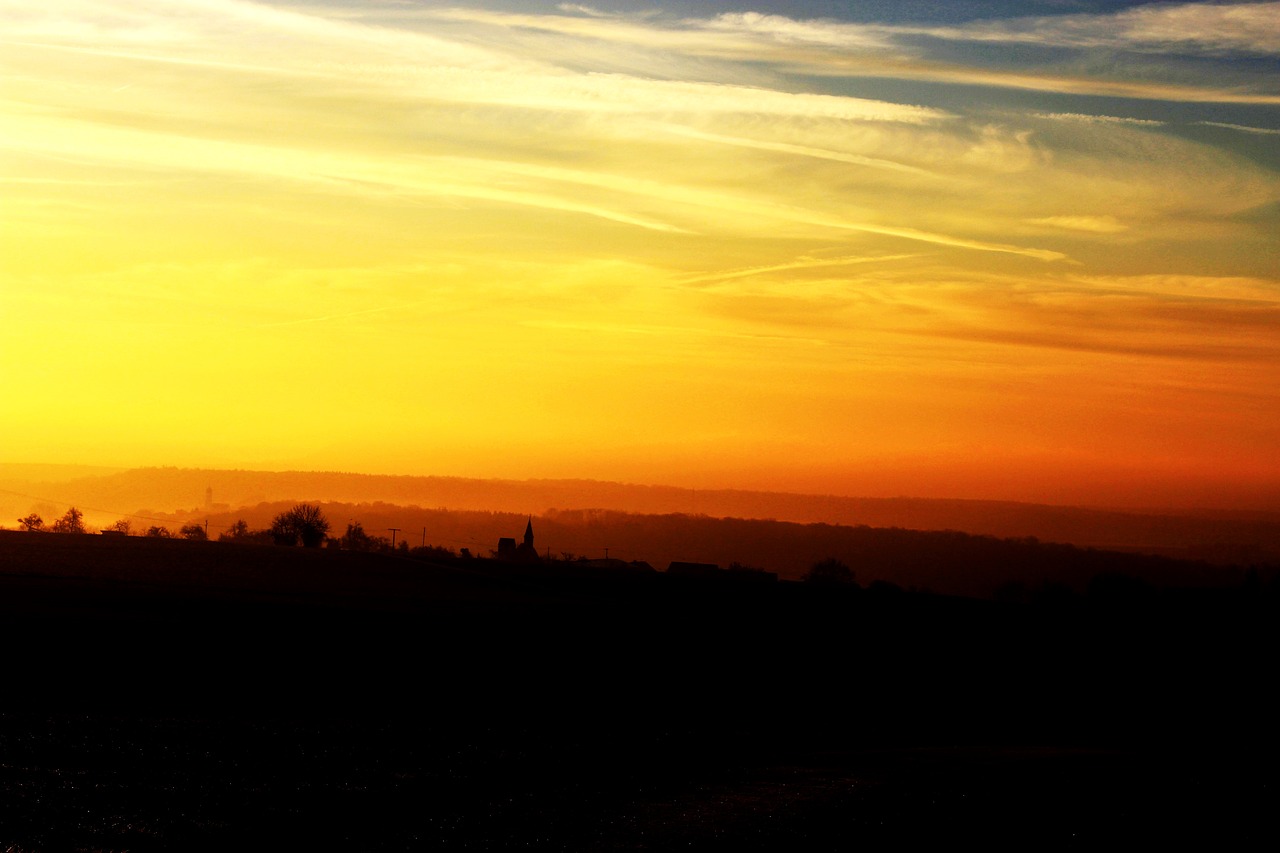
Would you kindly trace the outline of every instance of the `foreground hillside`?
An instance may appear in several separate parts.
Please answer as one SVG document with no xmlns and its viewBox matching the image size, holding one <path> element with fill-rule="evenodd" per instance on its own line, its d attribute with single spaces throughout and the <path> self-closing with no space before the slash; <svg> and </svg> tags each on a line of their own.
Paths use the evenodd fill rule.
<svg viewBox="0 0 1280 853">
<path fill-rule="evenodd" d="M 1228 593 L 1141 603 L 1006 605 L 933 596 L 816 588 L 809 585 L 698 582 L 654 573 L 587 573 L 564 566 L 529 568 L 476 560 L 467 569 L 370 554 L 166 540 L 0 532 L 0 624 L 10 664 L 0 705 L 0 843 L 11 849 L 208 850 L 265 846 L 346 849 L 844 849 L 859 842 L 969 840 L 1046 847 L 1196 838 L 1256 843 L 1274 840 L 1274 703 L 1268 691 L 1278 625 L 1272 596 Z"/>
</svg>

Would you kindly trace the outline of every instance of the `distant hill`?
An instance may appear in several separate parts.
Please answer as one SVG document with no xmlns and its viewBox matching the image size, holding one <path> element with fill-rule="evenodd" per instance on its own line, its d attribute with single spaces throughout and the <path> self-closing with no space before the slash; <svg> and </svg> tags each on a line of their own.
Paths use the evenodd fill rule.
<svg viewBox="0 0 1280 853">
<path fill-rule="evenodd" d="M 75 479 L 102 476 L 124 472 L 130 469 L 118 467 L 35 463 L 0 463 L 0 482 L 6 483 L 63 482 Z"/>
<path fill-rule="evenodd" d="M 637 514 L 606 510 L 559 510 L 532 516 L 537 553 L 556 560 L 609 557 L 626 561 L 643 561 L 662 571 L 673 561 L 712 563 L 724 569 L 734 563 L 771 572 L 784 579 L 800 579 L 814 563 L 833 556 L 853 567 L 858 583 L 888 582 L 907 589 L 924 589 L 943 594 L 982 598 L 1000 595 L 1033 596 L 1052 586 L 1084 594 L 1094 577 L 1120 573 L 1156 587 L 1233 587 L 1243 583 L 1244 567 L 1220 566 L 1153 555 L 1089 549 L 1028 539 L 1001 539 L 952 531 L 932 531 L 669 514 Z M 359 522 L 368 535 L 389 538 L 396 527 L 397 541 L 415 547 L 424 544 L 485 557 L 496 549 L 500 537 L 520 537 L 528 516 L 516 513 L 436 509 L 382 503 L 320 502 L 335 537 L 341 535 L 349 522 Z M 213 538 L 241 518 L 256 530 L 267 527 L 273 517 L 293 505 L 287 501 L 213 512 L 186 511 L 155 517 L 172 531 L 189 522 L 207 523 Z M 1263 569 L 1267 578 L 1279 569 Z"/>
<path fill-rule="evenodd" d="M 0 524 L 14 526 L 17 518 L 34 510 L 46 516 L 62 513 L 72 503 L 84 510 L 89 523 L 105 525 L 126 514 L 229 512 L 267 502 L 306 500 L 357 504 L 380 502 L 396 505 L 545 515 L 549 510 L 604 509 L 643 514 L 674 514 L 926 530 L 951 530 L 1003 538 L 1033 538 L 1088 547 L 1138 551 L 1220 564 L 1280 563 L 1280 512 L 1145 512 L 990 501 L 911 498 L 870 498 L 731 490 L 705 490 L 581 480 L 489 480 L 443 477 L 369 475 L 335 472 L 290 472 L 165 468 L 83 471 L 55 466 L 2 466 L 0 473 Z"/>
</svg>

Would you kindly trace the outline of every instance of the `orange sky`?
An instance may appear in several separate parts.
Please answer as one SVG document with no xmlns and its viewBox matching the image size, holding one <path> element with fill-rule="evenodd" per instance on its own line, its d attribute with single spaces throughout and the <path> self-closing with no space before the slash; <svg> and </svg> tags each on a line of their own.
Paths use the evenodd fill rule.
<svg viewBox="0 0 1280 853">
<path fill-rule="evenodd" d="M 1080 47 L 1048 25 L 977 23 L 941 27 L 698 11 L 669 3 L 666 13 L 529 4 L 514 18 L 508 4 L 277 4 L 219 0 L 73 0 L 50 7 L 0 0 L 0 398 L 0 461 L 316 469 L 473 476 L 572 477 L 866 495 L 901 494 L 1119 504 L 1280 507 L 1280 185 L 1275 74 L 1248 75 L 1280 53 L 1280 4 L 1240 5 L 1248 26 L 1231 28 L 1217 6 L 1183 5 L 1185 40 L 1156 36 L 1163 12 L 1083 16 L 1061 31 L 1081 42 L 1088 27 L 1129 44 Z M 1061 66 L 1017 64 L 1031 48 L 1081 53 Z"/>
</svg>

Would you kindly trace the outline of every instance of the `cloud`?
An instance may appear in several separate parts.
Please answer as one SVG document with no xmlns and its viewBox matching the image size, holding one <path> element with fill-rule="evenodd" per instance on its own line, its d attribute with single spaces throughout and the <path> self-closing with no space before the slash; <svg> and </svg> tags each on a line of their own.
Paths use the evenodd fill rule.
<svg viewBox="0 0 1280 853">
<path fill-rule="evenodd" d="M 1252 343 L 1223 340 L 1210 343 L 1198 338 L 1188 341 L 1143 340 L 1135 337 L 1118 338 L 1080 330 L 1073 334 L 1057 329 L 1043 329 L 1039 330 L 938 328 L 917 334 L 976 344 L 995 345 L 1026 350 L 1048 349 L 1070 352 L 1166 359 L 1182 361 L 1228 361 L 1253 362 L 1260 355 Z"/>
<path fill-rule="evenodd" d="M 1036 113 L 1036 117 L 1050 120 L 1089 123 L 1107 124 L 1107 123 L 1154 127 L 1163 126 L 1166 122 L 1152 120 L 1096 114 L 1066 113 Z"/>
<path fill-rule="evenodd" d="M 899 241 L 1046 261 L 1066 259 L 1054 233 L 1150 236 L 1176 216 L 1187 220 L 1275 199 L 1275 181 L 1159 133 L 1155 120 L 1066 112 L 1001 115 L 1001 124 L 967 119 L 964 110 L 814 92 L 778 77 L 770 87 L 735 80 L 737 48 L 775 44 L 760 60 L 799 61 L 816 49 L 833 62 L 898 63 L 903 77 L 941 75 L 942 69 L 881 51 L 902 34 L 896 29 L 740 13 L 703 21 L 522 15 L 466 10 L 389 9 L 376 27 L 361 21 L 224 0 L 72 1 L 72 17 L 0 0 L 0 6 L 17 10 L 8 33 L 28 45 L 8 57 L 23 66 L 32 86 L 0 110 L 6 150 L 34 157 L 40 152 L 122 166 L 148 178 L 230 174 L 353 198 L 382 207 L 455 204 L 470 208 L 519 207 L 533 216 L 577 215 L 655 235 L 738 235 L 765 232 L 780 240 L 856 241 L 873 254 L 894 253 Z M 652 45 L 718 55 L 724 80 L 666 79 L 558 67 L 541 48 L 524 52 L 513 26 L 606 41 L 644 33 Z M 423 31 L 394 20 L 407 10 L 442 24 Z M 1180 190 L 1174 175 L 1196 174 L 1195 190 Z M 1046 119 L 1064 127 L 1053 133 L 1027 119 Z M 145 73 L 145 65 L 168 65 L 165 74 Z M 1062 212 L 1067 191 L 1081 199 Z M 56 55 L 70 51 L 84 58 L 71 63 Z M 74 184 L 82 176 L 45 177 Z"/>
<path fill-rule="evenodd" d="M 1279 104 L 1273 81 L 1265 75 L 1245 76 L 1237 69 L 1199 65 L 1191 81 L 1176 60 L 1178 56 L 1223 55 L 1239 52 L 1272 55 L 1280 51 L 1280 2 L 1229 6 L 1193 4 L 1144 7 L 1110 15 L 1070 15 L 977 22 L 956 27 L 862 24 L 823 20 L 799 21 L 775 15 L 728 13 L 687 24 L 728 37 L 755 39 L 758 60 L 807 73 L 838 77 L 874 77 L 989 86 L 1025 90 L 1174 101 Z M 1091 65 L 1078 59 L 1029 62 L 1010 48 L 1028 44 L 1083 53 L 1102 51 L 1142 51 L 1174 64 L 1137 66 L 1129 70 L 1113 59 Z M 966 60 L 956 58 L 956 50 L 940 51 L 928 39 L 962 45 L 971 43 L 982 48 Z"/>
<path fill-rule="evenodd" d="M 751 12 L 730 12 L 690 23 L 708 30 L 730 33 L 751 33 L 781 43 L 814 45 L 845 50 L 868 50 L 918 54 L 925 49 L 906 41 L 906 37 L 922 35 L 945 40 L 1032 44 L 1060 47 L 1103 47 L 1158 51 L 1194 51 L 1214 54 L 1244 52 L 1266 55 L 1280 53 L 1280 2 L 1225 5 L 1201 3 L 1171 4 L 1155 3 L 1108 14 L 1073 14 L 980 21 L 949 27 L 855 23 L 825 19 L 797 20 L 780 15 Z"/>
<path fill-rule="evenodd" d="M 890 121 L 920 124 L 948 117 L 945 110 L 859 98 L 807 93 L 797 93 L 742 86 L 679 81 L 642 80 L 619 74 L 589 74 L 571 79 L 554 75 L 537 79 L 472 75 L 470 81 L 456 80 L 452 100 L 572 110 L 664 114 L 722 112 L 859 121 Z"/>
<path fill-rule="evenodd" d="M 1035 354 L 1044 351 L 1088 353 L 1169 362 L 1215 364 L 1228 371 L 1218 380 L 1256 391 L 1267 386 L 1266 376 L 1277 374 L 1273 365 L 1280 356 L 1280 302 L 1274 281 L 1187 277 L 1177 280 L 1146 276 L 1104 278 L 1048 276 L 1024 277 L 1014 283 L 980 277 L 967 281 L 947 277 L 932 281 L 921 270 L 879 268 L 874 278 L 852 279 L 842 308 L 832 303 L 832 293 L 823 293 L 813 301 L 854 321 L 858 328 L 909 337 L 937 338 L 997 348 L 996 352 L 971 348 L 966 351 L 977 363 L 1037 364 L 1050 357 Z M 855 298 L 867 289 L 879 295 L 878 301 Z M 804 291 L 789 287 L 785 292 L 793 300 Z M 768 323 L 767 313 L 761 313 L 756 320 Z M 813 323 L 823 322 L 815 312 Z"/>
<path fill-rule="evenodd" d="M 784 222 L 834 231 L 850 231 L 979 251 L 1022 255 L 1042 260 L 1062 259 L 1061 252 L 957 236 L 906 226 L 868 222 L 745 193 L 703 188 L 695 184 L 632 177 L 622 174 L 532 163 L 456 156 L 410 157 L 371 156 L 292 145 L 243 143 L 104 126 L 86 127 L 81 122 L 33 118 L 11 126 L 2 145 L 11 149 L 75 156 L 90 141 L 95 157 L 141 169 L 169 172 L 230 173 L 316 185 L 327 191 L 382 200 L 414 196 L 460 198 L 590 216 L 643 229 L 671 233 L 705 230 L 733 233 Z M 661 218 L 643 213 L 649 208 L 662 210 Z"/>
<path fill-rule="evenodd" d="M 1199 121 L 1195 124 L 1216 127 L 1234 130 L 1247 133 L 1266 135 L 1280 135 L 1280 129 L 1274 128 L 1262 128 L 1230 123 L 1210 121 Z"/>
<path fill-rule="evenodd" d="M 1077 276 L 1068 278 L 1046 277 L 1015 290 L 967 287 L 952 291 L 955 311 L 935 312 L 933 320 L 916 326 L 917 333 L 1030 349 L 1042 348 L 1188 361 L 1235 362 L 1243 366 L 1280 358 L 1280 303 L 1274 281 L 1229 278 L 1138 276 L 1104 277 Z"/>
<path fill-rule="evenodd" d="M 1280 96 L 1271 91 L 1254 91 L 1233 79 L 1215 84 L 1214 75 L 1205 75 L 1205 84 L 1166 82 L 1151 72 L 1128 79 L 1119 73 L 1106 75 L 1072 70 L 1057 72 L 1040 70 L 992 69 L 952 62 L 888 62 L 857 59 L 817 57 L 814 63 L 801 67 L 805 73 L 835 77 L 878 77 L 910 81 L 923 81 L 953 85 L 968 85 L 1068 95 L 1098 96 L 1178 103 L 1214 103 L 1272 105 L 1280 104 Z"/>
<path fill-rule="evenodd" d="M 870 157 L 863 155 L 787 143 L 715 134 L 677 125 L 668 125 L 658 127 L 663 132 L 715 143 L 835 161 L 877 169 L 903 172 L 914 175 L 928 176 L 934 174 L 927 170 L 892 160 Z"/>
<path fill-rule="evenodd" d="M 413 33 L 427 38 L 442 26 L 483 28 L 483 43 L 503 47 L 550 66 L 611 69 L 641 78 L 673 74 L 708 82 L 749 75 L 770 89 L 794 73 L 841 78 L 871 77 L 988 86 L 1021 90 L 1201 103 L 1280 104 L 1272 79 L 1239 69 L 1201 64 L 1189 69 L 1167 64 L 1180 56 L 1243 49 L 1274 53 L 1278 2 L 1232 6 L 1178 5 L 1142 7 L 1110 15 L 1071 15 L 978 22 L 958 27 L 927 27 L 797 19 L 754 12 L 730 12 L 711 17 L 676 19 L 651 13 L 585 14 L 575 7 L 570 14 L 515 13 L 472 8 L 368 10 L 368 19 L 390 25 L 419 20 L 431 26 Z M 1110 57 L 1093 64 L 1070 58 L 1056 63 L 1030 62 L 1015 50 L 1001 51 L 1001 45 L 1035 44 L 1082 53 L 1142 49 L 1158 64 L 1128 68 Z M 972 44 L 981 48 L 966 60 L 929 43 L 929 39 L 957 45 Z M 463 31 L 461 42 L 477 44 L 477 34 Z"/>
<path fill-rule="evenodd" d="M 894 32 L 893 28 L 820 20 L 801 21 L 778 15 L 769 15 L 752 12 L 738 13 L 723 13 L 709 20 L 689 22 L 704 29 L 729 33 L 748 33 L 765 37 L 776 42 L 815 45 L 832 48 L 881 51 L 895 48 L 890 37 Z"/>
<path fill-rule="evenodd" d="M 1020 18 L 970 23 L 962 26 L 918 28 L 911 31 L 939 38 L 963 40 L 1030 43 L 1061 47 L 1099 47 L 1154 51 L 1186 51 L 1216 55 L 1239 52 L 1261 55 L 1280 54 L 1280 2 L 1231 4 L 1189 3 L 1181 4 L 1153 3 L 1109 14 L 1086 14 Z"/>
<path fill-rule="evenodd" d="M 1095 216 L 1083 215 L 1063 215 L 1026 220 L 1033 224 L 1042 225 L 1074 231 L 1100 234 L 1124 232 L 1128 227 L 1110 215 Z"/>
<path fill-rule="evenodd" d="M 517 56 L 506 62 L 493 51 L 457 47 L 410 32 L 382 33 L 348 21 L 311 21 L 304 15 L 246 8 L 242 3 L 188 0 L 176 5 L 194 13 L 189 21 L 164 4 L 125 3 L 126 10 L 155 9 L 167 35 L 160 45 L 143 46 L 109 37 L 124 25 L 111 20 L 64 35 L 68 44 L 28 46 L 20 56 L 36 73 L 29 106 L 0 113 L 7 150 L 90 160 L 154 175 L 233 175 L 390 205 L 453 200 L 585 216 L 650 232 L 742 234 L 770 228 L 793 239 L 843 232 L 1049 260 L 1063 257 L 1055 250 L 933 227 L 908 211 L 849 206 L 817 184 L 797 188 L 768 181 L 780 154 L 928 180 L 925 170 L 866 149 L 883 143 L 850 125 L 877 124 L 925 128 L 954 118 L 942 110 L 861 98 L 694 81 L 641 79 L 627 75 L 565 72 Z M 98 72 L 63 86 L 64 64 L 48 54 L 74 51 L 99 62 Z M 742 163 L 715 150 L 729 145 L 771 155 L 755 164 L 762 181 L 743 181 Z M 815 127 L 855 142 L 844 151 L 802 143 Z M 653 138 L 654 121 L 693 143 Z M 753 125 L 756 137 L 721 131 L 739 120 Z M 172 65 L 167 75 L 143 75 L 138 65 Z M 773 138 L 785 125 L 802 141 Z M 58 23 L 29 17 L 35 30 Z M 583 150 L 568 167 L 563 150 Z"/>
<path fill-rule="evenodd" d="M 881 263 L 911 259 L 919 256 L 910 254 L 878 256 L 849 256 L 829 258 L 802 257 L 788 262 L 740 269 L 724 270 L 708 274 L 698 274 L 680 279 L 681 284 L 698 284 L 712 282 L 724 282 L 739 279 L 770 275 L 774 273 L 804 270 L 829 269 L 839 267 Z"/>
<path fill-rule="evenodd" d="M 579 4 L 565 3 L 560 3 L 555 7 L 560 11 L 572 14 L 578 14 L 596 18 L 609 17 L 610 14 L 591 7 Z"/>
<path fill-rule="evenodd" d="M 832 344 L 870 334 L 944 338 L 1007 347 L 1009 364 L 1018 362 L 1017 351 L 1060 350 L 1190 361 L 1229 362 L 1275 374 L 1274 359 L 1280 358 L 1280 282 L 1270 279 L 1203 276 L 1109 276 L 1065 275 L 1051 271 L 1007 277 L 986 273 L 963 275 L 935 264 L 926 255 L 856 259 L 856 263 L 826 266 L 804 258 L 771 269 L 741 270 L 742 276 L 722 278 L 709 297 L 712 310 L 748 320 L 762 328 L 804 325 Z M 1262 376 L 1240 376 L 1245 385 L 1257 385 Z M 971 350 L 973 359 L 985 360 L 989 354 Z"/>
<path fill-rule="evenodd" d="M 572 180 L 603 185 L 609 183 L 602 177 L 477 159 L 455 158 L 429 158 L 416 161 L 310 149 L 295 145 L 270 145 L 192 138 L 180 135 L 103 127 L 86 127 L 80 122 L 30 119 L 21 126 L 11 125 L 0 148 L 75 156 L 86 142 L 92 142 L 95 157 L 117 164 L 172 173 L 236 174 L 317 185 L 328 191 L 383 200 L 397 196 L 452 197 L 586 215 L 650 230 L 680 233 L 683 229 L 665 222 L 557 192 L 550 182 Z M 615 181 L 614 189 L 629 189 L 623 181 Z M 513 182 L 509 177 L 517 174 L 530 180 Z"/>
<path fill-rule="evenodd" d="M 34 49 L 82 52 L 106 57 L 258 73 L 324 77 L 340 84 L 374 86 L 453 103 L 517 106 L 539 109 L 619 113 L 731 112 L 871 121 L 929 122 L 947 117 L 946 111 L 870 99 L 693 80 L 662 80 L 617 73 L 570 73 L 542 61 L 472 46 L 463 39 L 447 39 L 416 31 L 372 27 L 342 19 L 331 20 L 232 0 L 189 0 L 126 4 L 127 16 L 110 15 L 120 4 L 79 1 L 85 21 L 67 26 L 61 14 L 32 12 L 10 0 L 0 0 L 0 12 L 21 8 L 24 13 L 7 22 L 4 43 Z M 451 10 L 438 14 L 462 20 L 488 22 L 495 17 L 486 13 Z M 257 48 L 258 39 L 280 39 L 269 52 Z"/>
</svg>

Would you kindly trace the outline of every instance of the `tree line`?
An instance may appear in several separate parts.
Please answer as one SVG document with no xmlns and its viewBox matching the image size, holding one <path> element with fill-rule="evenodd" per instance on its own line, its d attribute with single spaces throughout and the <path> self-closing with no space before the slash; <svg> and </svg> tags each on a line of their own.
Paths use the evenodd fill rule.
<svg viewBox="0 0 1280 853">
<path fill-rule="evenodd" d="M 19 529 L 28 532 L 46 532 L 70 534 L 85 534 L 93 532 L 84 523 L 83 512 L 72 505 L 64 515 L 47 525 L 42 517 L 36 512 L 18 519 Z M 181 538 L 191 540 L 207 540 L 207 532 L 203 526 L 195 523 L 188 523 L 174 532 L 165 526 L 153 525 L 142 531 L 139 535 L 154 538 Z M 126 518 L 122 518 L 98 532 L 106 534 L 125 535 L 134 535 L 133 524 Z"/>
<path fill-rule="evenodd" d="M 270 528 L 264 531 L 253 531 L 243 520 L 239 520 L 218 537 L 219 541 L 252 540 L 264 540 L 283 545 L 301 545 L 305 547 L 317 547 L 325 541 L 330 525 L 317 505 L 301 503 L 275 517 Z M 152 525 L 136 533 L 129 518 L 122 518 L 97 532 L 110 535 L 139 535 L 152 538 L 178 538 L 203 542 L 209 539 L 206 527 L 194 522 L 183 525 L 176 532 L 164 525 Z M 87 534 L 92 532 L 85 523 L 82 511 L 72 505 L 64 515 L 49 524 L 37 513 L 33 512 L 17 520 L 20 530 L 28 532 L 48 532 L 64 534 Z"/>
</svg>

